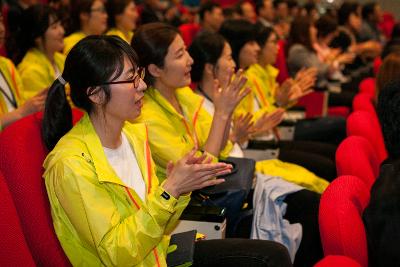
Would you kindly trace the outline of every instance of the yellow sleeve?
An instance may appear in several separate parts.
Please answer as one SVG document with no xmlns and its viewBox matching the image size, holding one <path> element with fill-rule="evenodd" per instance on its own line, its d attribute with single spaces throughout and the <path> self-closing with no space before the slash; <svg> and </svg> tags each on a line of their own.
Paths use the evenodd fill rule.
<svg viewBox="0 0 400 267">
<path fill-rule="evenodd" d="M 52 82 L 49 82 L 49 76 L 46 72 L 42 67 L 35 64 L 28 65 L 26 63 L 23 69 L 19 68 L 24 90 L 22 92 L 22 98 L 26 100 L 31 98 L 44 89 L 50 87 Z"/>
<path fill-rule="evenodd" d="M 92 247 L 96 252 L 102 263 L 106 266 L 131 266 L 141 263 L 152 250 L 159 245 L 164 236 L 166 228 L 171 219 L 177 211 L 177 208 L 181 209 L 182 202 L 177 206 L 177 200 L 172 197 L 168 200 L 161 197 L 163 189 L 159 187 L 148 195 L 146 203 L 138 210 L 134 210 L 129 216 L 123 217 L 117 203 L 119 195 L 113 196 L 106 189 L 107 185 L 99 183 L 93 169 L 81 158 L 69 158 L 55 164 L 47 174 L 46 185 L 51 203 L 58 201 L 65 213 L 68 221 L 72 224 L 82 242 Z M 68 253 L 72 264 L 83 256 L 81 255 L 73 255 L 81 252 L 77 250 Z M 57 233 L 58 237 L 64 233 Z M 54 225 L 58 223 L 56 218 Z"/>
</svg>

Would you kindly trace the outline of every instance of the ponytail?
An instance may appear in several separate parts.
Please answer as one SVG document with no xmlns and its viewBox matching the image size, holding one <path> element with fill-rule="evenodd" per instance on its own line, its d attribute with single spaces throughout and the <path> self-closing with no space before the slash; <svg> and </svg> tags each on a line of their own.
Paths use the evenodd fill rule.
<svg viewBox="0 0 400 267">
<path fill-rule="evenodd" d="M 66 134 L 72 127 L 72 111 L 67 99 L 65 91 L 65 82 L 61 76 L 59 79 L 55 80 L 49 90 L 45 105 L 44 115 L 42 125 L 42 134 L 44 142 L 48 150 L 52 150 L 62 136 Z"/>
</svg>

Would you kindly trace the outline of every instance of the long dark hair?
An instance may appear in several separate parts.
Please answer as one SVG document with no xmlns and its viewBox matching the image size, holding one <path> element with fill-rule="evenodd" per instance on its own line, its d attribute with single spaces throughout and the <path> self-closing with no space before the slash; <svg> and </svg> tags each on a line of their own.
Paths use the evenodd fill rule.
<svg viewBox="0 0 400 267">
<path fill-rule="evenodd" d="M 287 47 L 287 52 L 290 50 L 291 46 L 295 45 L 296 44 L 300 44 L 307 48 L 310 51 L 315 51 L 312 44 L 311 40 L 310 31 L 310 27 L 312 26 L 312 22 L 310 18 L 301 16 L 295 19 L 291 24 L 290 30 Z"/>
<path fill-rule="evenodd" d="M 84 13 L 90 14 L 92 6 L 95 1 L 96 0 L 71 0 L 71 11 L 70 18 L 68 23 L 68 27 L 66 30 L 66 35 L 69 35 L 75 32 L 80 30 L 82 25 L 81 24 L 80 16 L 83 12 Z"/>
<path fill-rule="evenodd" d="M 105 5 L 108 15 L 108 26 L 111 27 L 115 27 L 116 25 L 115 17 L 118 15 L 123 14 L 125 10 L 125 8 L 134 0 L 108 0 Z"/>
<path fill-rule="evenodd" d="M 266 43 L 271 35 L 272 34 L 276 34 L 273 28 L 264 26 L 262 23 L 259 22 L 255 24 L 256 41 L 261 48 L 265 46 Z"/>
<path fill-rule="evenodd" d="M 191 68 L 191 77 L 193 82 L 197 82 L 201 81 L 203 75 L 205 64 L 209 63 L 210 64 L 215 65 L 221 56 L 226 42 L 224 38 L 220 34 L 209 32 L 204 32 L 196 37 L 193 41 L 188 51 L 194 62 Z"/>
<path fill-rule="evenodd" d="M 37 4 L 30 7 L 23 12 L 21 20 L 21 27 L 20 31 L 17 36 L 18 46 L 15 53 L 13 53 L 15 62 L 17 65 L 22 60 L 28 50 L 32 48 L 36 47 L 35 39 L 39 37 L 44 37 L 45 33 L 50 26 L 50 25 L 60 21 L 56 11 L 50 7 L 46 5 L 41 4 Z"/>
<path fill-rule="evenodd" d="M 93 104 L 88 96 L 95 94 L 100 91 L 103 91 L 105 96 L 104 107 L 111 98 L 111 92 L 109 86 L 99 86 L 103 84 L 116 79 L 122 74 L 124 66 L 124 59 L 128 58 L 134 68 L 136 68 L 138 59 L 136 53 L 126 42 L 115 36 L 98 36 L 94 35 L 85 38 L 76 44 L 69 53 L 66 59 L 64 70 L 62 74 L 62 78 L 69 83 L 71 90 L 71 100 L 75 106 L 91 113 L 93 108 Z M 53 149 L 60 138 L 72 128 L 72 121 L 71 108 L 67 100 L 65 92 L 65 86 L 57 79 L 52 85 L 49 90 L 46 102 L 43 121 L 43 136 L 45 144 L 49 150 Z"/>
<path fill-rule="evenodd" d="M 150 64 L 153 64 L 161 68 L 164 66 L 164 61 L 166 56 L 168 52 L 169 47 L 179 33 L 179 31 L 174 27 L 170 25 L 164 23 L 155 23 L 149 23 L 139 27 L 135 33 L 132 39 L 131 44 L 132 48 L 136 51 L 139 57 L 139 65 L 146 68 L 146 75 L 144 80 L 147 85 L 154 86 L 155 79 L 147 69 Z"/>
</svg>

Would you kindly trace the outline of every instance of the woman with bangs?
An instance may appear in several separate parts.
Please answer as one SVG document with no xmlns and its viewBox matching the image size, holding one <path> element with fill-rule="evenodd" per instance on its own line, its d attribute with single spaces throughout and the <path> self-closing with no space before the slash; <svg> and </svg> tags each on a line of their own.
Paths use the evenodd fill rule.
<svg viewBox="0 0 400 267">
<path fill-rule="evenodd" d="M 231 69 L 227 71 L 232 78 L 211 81 L 215 93 L 213 97 L 214 115 L 210 115 L 204 105 L 204 98 L 196 94 L 188 87 L 191 81 L 190 75 L 193 64 L 193 60 L 188 53 L 181 37 L 176 29 L 168 25 L 159 23 L 151 23 L 139 27 L 134 36 L 131 45 L 138 54 L 141 66 L 147 69 L 146 83 L 150 86 L 145 93 L 143 111 L 137 121 L 143 122 L 148 126 L 150 145 L 157 168 L 159 179 L 165 177 L 168 162 L 173 162 L 186 153 L 194 148 L 199 151 L 204 151 L 215 159 L 228 156 L 232 149 L 233 144 L 229 140 L 231 122 L 234 109 L 249 90 L 243 87 L 246 81 L 241 70 L 234 74 Z M 319 259 L 322 254 L 318 230 L 318 213 L 319 194 L 306 190 L 302 190 L 289 195 L 286 199 L 294 204 L 288 204 L 287 220 L 304 221 L 304 237 L 296 258 L 300 265 L 307 266 Z M 240 254 L 231 257 L 237 259 L 236 265 L 238 267 Z M 209 67 L 211 72 L 216 72 L 218 68 Z M 299 212 L 300 208 L 303 212 Z"/>
<path fill-rule="evenodd" d="M 335 148 L 327 144 L 321 144 L 317 142 L 303 142 L 279 141 L 276 146 L 280 148 L 278 156 L 279 160 L 275 159 L 271 160 L 268 154 L 259 149 L 256 159 L 261 161 L 257 162 L 256 170 L 270 175 L 274 175 L 282 177 L 287 180 L 301 185 L 315 192 L 322 193 L 328 184 L 328 182 L 318 177 L 314 174 L 301 167 L 296 164 L 309 167 L 311 171 L 315 172 L 321 177 L 332 180 L 336 177 L 336 172 L 335 165 L 330 158 L 325 157 L 324 153 L 319 154 L 320 150 L 330 150 L 334 154 Z M 197 93 L 204 97 L 204 106 L 211 116 L 214 114 L 213 98 L 215 93 L 213 84 L 215 79 L 222 83 L 230 78 L 231 74 L 235 67 L 235 63 L 231 56 L 231 50 L 229 45 L 220 35 L 211 33 L 204 33 L 196 37 L 189 49 L 190 54 L 194 60 L 191 73 L 193 82 L 197 84 Z M 243 153 L 252 157 L 251 153 L 247 153 L 245 148 L 243 152 L 241 147 L 246 148 L 251 138 L 267 134 L 282 121 L 284 109 L 277 109 L 276 111 L 268 113 L 260 120 L 254 122 L 250 113 L 234 118 L 230 135 L 230 140 L 235 145 L 228 155 L 235 157 L 243 157 Z M 265 142 L 266 147 L 272 144 Z M 263 145 L 260 140 L 257 145 Z M 291 164 L 283 161 L 288 161 L 295 164 Z"/>
<path fill-rule="evenodd" d="M 104 1 L 98 0 L 71 0 L 71 15 L 67 31 L 67 35 L 64 39 L 65 45 L 63 52 L 66 56 L 68 54 L 72 47 L 86 36 L 103 34 L 107 28 L 107 17 L 108 19 L 107 11 L 104 4 Z"/>
<path fill-rule="evenodd" d="M 48 88 L 59 74 L 63 72 L 65 56 L 60 53 L 64 45 L 63 40 L 64 34 L 64 30 L 58 17 L 54 10 L 47 6 L 39 4 L 31 7 L 24 11 L 21 26 L 21 34 L 19 38 L 19 42 L 20 46 L 18 63 L 17 67 L 23 83 L 24 89 L 21 96 L 25 99 L 29 99 L 38 94 L 45 95 Z"/>
<path fill-rule="evenodd" d="M 58 238 L 72 266 L 168 266 L 166 261 L 170 235 L 189 201 L 191 191 L 224 182 L 214 176 L 230 173 L 231 166 L 224 163 L 211 163 L 204 154 L 198 156 L 192 151 L 168 166 L 165 180 L 159 184 L 149 146 L 150 138 L 145 124 L 132 122 L 141 114 L 143 97 L 146 86 L 143 80 L 145 71 L 137 66 L 137 55 L 126 42 L 115 36 L 91 36 L 83 39 L 73 47 L 67 57 L 64 72 L 50 87 L 43 122 L 43 137 L 47 148 L 51 151 L 44 162 L 46 187 L 52 211 L 53 224 Z M 284 247 L 274 243 L 261 241 L 224 240 L 196 241 L 194 255 L 194 266 L 206 266 L 203 262 L 212 261 L 208 266 L 229 266 L 233 264 L 230 254 L 239 255 L 243 261 L 254 266 L 291 266 Z M 80 121 L 73 127 L 71 109 L 65 95 L 65 84 L 70 84 L 72 104 L 86 112 Z"/>
<path fill-rule="evenodd" d="M 130 0 L 110 0 L 106 2 L 106 7 L 108 15 L 108 25 L 110 29 L 107 31 L 107 35 L 114 35 L 118 36 L 130 44 L 131 40 L 133 36 L 133 32 L 136 28 L 136 24 L 139 18 L 139 15 L 134 1 Z"/>
</svg>

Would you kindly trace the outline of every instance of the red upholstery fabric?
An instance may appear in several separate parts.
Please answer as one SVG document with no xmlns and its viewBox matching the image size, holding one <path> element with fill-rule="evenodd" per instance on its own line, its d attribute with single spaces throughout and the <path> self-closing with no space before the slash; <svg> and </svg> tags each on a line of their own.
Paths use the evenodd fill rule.
<svg viewBox="0 0 400 267">
<path fill-rule="evenodd" d="M 355 260 L 363 266 L 367 267 L 368 263 L 367 244 L 365 231 L 361 216 L 369 200 L 369 191 L 363 182 L 358 177 L 352 176 L 340 176 L 331 183 L 322 195 L 319 210 L 319 221 L 321 238 L 325 256 L 332 255 L 342 255 L 347 256 Z"/>
<path fill-rule="evenodd" d="M 285 47 L 286 43 L 283 39 L 278 42 L 279 48 L 275 64 L 275 67 L 279 69 L 279 73 L 277 77 L 277 81 L 281 84 L 282 83 L 287 79 L 289 78 L 289 74 L 288 72 L 286 58 L 285 51 Z"/>
<path fill-rule="evenodd" d="M 336 161 L 337 171 L 338 175 L 353 175 L 362 179 L 369 188 L 370 188 L 379 174 L 379 163 L 374 151 L 372 147 L 368 141 L 364 137 L 356 136 L 351 136 L 344 139 L 339 146 L 336 152 Z"/>
<path fill-rule="evenodd" d="M 379 162 L 380 163 L 387 158 L 387 152 L 385 146 L 383 137 L 379 122 L 377 117 L 364 110 L 355 111 L 348 117 L 347 122 L 347 135 L 350 136 L 354 135 L 363 137 L 369 141 L 373 148 Z"/>
<path fill-rule="evenodd" d="M 313 92 L 303 97 L 298 101 L 297 106 L 299 106 L 304 107 L 306 112 L 306 118 L 309 118 L 318 117 L 323 115 L 323 111 L 325 99 L 325 94 L 322 92 Z"/>
<path fill-rule="evenodd" d="M 375 78 L 369 77 L 370 78 L 366 78 L 360 82 L 359 87 L 359 91 L 367 94 L 372 98 L 376 97 L 375 96 L 375 85 L 376 81 Z"/>
<path fill-rule="evenodd" d="M 21 226 L 15 206 L 8 188 L 2 173 L 0 173 L 0 230 L 2 237 L 0 240 L 0 266 L 24 266 L 31 267 L 36 266 L 31 255 L 21 228 Z"/>
<path fill-rule="evenodd" d="M 183 24 L 179 26 L 179 30 L 181 34 L 183 40 L 186 46 L 189 47 L 197 34 L 200 30 L 200 25 L 195 23 L 190 23 L 186 24 Z"/>
<path fill-rule="evenodd" d="M 330 255 L 324 258 L 315 265 L 313 266 L 316 267 L 361 267 L 361 265 L 359 263 L 352 259 L 348 257 L 339 255 Z"/>
<path fill-rule="evenodd" d="M 28 245 L 35 261 L 38 266 L 71 266 L 63 251 L 54 232 L 49 205 L 42 175 L 43 171 L 42 164 L 47 153 L 41 138 L 41 113 L 36 113 L 20 120 L 11 125 L 4 130 L 0 137 L 0 166 L 11 193 L 20 218 L 23 231 Z M 75 112 L 73 116 L 77 117 L 81 116 L 81 112 Z"/>
<path fill-rule="evenodd" d="M 337 106 L 333 107 L 329 107 L 328 110 L 328 115 L 331 116 L 338 116 L 346 118 L 348 117 L 350 113 L 350 109 L 348 107 L 342 106 Z"/>
<path fill-rule="evenodd" d="M 373 71 L 375 76 L 376 76 L 382 63 L 382 61 L 381 57 L 378 57 L 374 59 L 373 64 Z"/>
<path fill-rule="evenodd" d="M 372 99 L 368 94 L 364 93 L 359 93 L 354 97 L 353 102 L 353 110 L 355 111 L 359 110 L 363 110 L 368 112 L 372 115 L 376 117 L 377 117 L 376 111 L 374 105 L 372 101 Z"/>
<path fill-rule="evenodd" d="M 382 20 L 379 24 L 379 27 L 384 34 L 387 39 L 390 39 L 392 34 L 393 28 L 396 22 L 393 14 L 389 12 L 384 12 L 383 17 L 382 15 Z"/>
</svg>

